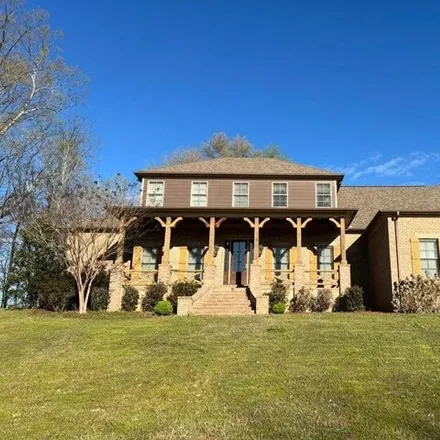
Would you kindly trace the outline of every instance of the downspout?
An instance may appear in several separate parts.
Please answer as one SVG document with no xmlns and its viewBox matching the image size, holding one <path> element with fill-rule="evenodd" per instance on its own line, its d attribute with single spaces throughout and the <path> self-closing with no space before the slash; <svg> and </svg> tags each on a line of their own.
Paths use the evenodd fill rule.
<svg viewBox="0 0 440 440">
<path fill-rule="evenodd" d="M 398 210 L 395 215 L 392 218 L 392 219 L 394 223 L 395 246 L 396 250 L 396 254 L 397 272 L 398 281 L 402 280 L 401 279 L 400 274 L 400 268 L 399 251 L 398 244 L 399 240 L 398 225 L 398 220 L 400 213 Z"/>
</svg>

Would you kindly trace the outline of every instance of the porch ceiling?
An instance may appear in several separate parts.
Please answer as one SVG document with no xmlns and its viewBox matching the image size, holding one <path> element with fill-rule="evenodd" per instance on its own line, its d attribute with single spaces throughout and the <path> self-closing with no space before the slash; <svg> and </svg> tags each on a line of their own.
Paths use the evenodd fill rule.
<svg viewBox="0 0 440 440">
<path fill-rule="evenodd" d="M 267 209 L 239 209 L 235 208 L 231 209 L 201 208 L 185 208 L 176 209 L 156 207 L 138 207 L 129 209 L 132 216 L 137 214 L 143 217 L 169 216 L 174 217 L 180 216 L 184 218 L 211 217 L 243 218 L 244 217 L 265 217 L 285 219 L 287 217 L 298 218 L 296 217 L 321 219 L 336 218 L 336 219 L 345 218 L 347 228 L 349 226 L 357 212 L 357 209 L 328 208 L 310 209 L 281 209 L 277 208 Z"/>
</svg>

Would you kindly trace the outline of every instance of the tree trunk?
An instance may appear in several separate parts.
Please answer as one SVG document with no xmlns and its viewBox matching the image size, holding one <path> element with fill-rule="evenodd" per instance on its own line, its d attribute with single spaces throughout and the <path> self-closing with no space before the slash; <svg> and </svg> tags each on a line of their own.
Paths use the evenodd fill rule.
<svg viewBox="0 0 440 440">
<path fill-rule="evenodd" d="M 2 296 L 1 307 L 6 308 L 8 303 L 10 286 L 10 275 L 14 261 L 15 254 L 20 227 L 20 223 L 17 223 L 15 229 L 12 239 L 7 266 L 4 283 L 3 282 Z"/>
<path fill-rule="evenodd" d="M 83 314 L 87 312 L 87 306 L 85 298 L 85 286 L 81 286 L 77 285 L 78 289 L 79 305 L 79 313 Z"/>
</svg>

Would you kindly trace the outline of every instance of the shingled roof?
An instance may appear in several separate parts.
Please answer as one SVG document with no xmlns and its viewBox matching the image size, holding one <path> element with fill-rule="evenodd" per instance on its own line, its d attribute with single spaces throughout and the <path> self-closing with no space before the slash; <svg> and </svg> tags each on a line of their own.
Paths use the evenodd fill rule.
<svg viewBox="0 0 440 440">
<path fill-rule="evenodd" d="M 338 195 L 338 208 L 354 208 L 359 210 L 349 228 L 356 229 L 365 229 L 374 217 L 380 211 L 440 211 L 440 185 L 435 186 L 378 186 L 374 187 L 350 186 L 341 186 Z"/>
<path fill-rule="evenodd" d="M 270 158 L 243 158 L 227 157 L 200 161 L 196 162 L 148 169 L 135 172 L 136 177 L 148 176 L 152 174 L 173 175 L 190 175 L 194 174 L 203 175 L 253 175 L 258 176 L 262 175 L 293 176 L 297 175 L 304 176 L 334 176 L 342 179 L 343 175 L 335 172 L 302 165 L 295 163 L 278 159 Z"/>
</svg>

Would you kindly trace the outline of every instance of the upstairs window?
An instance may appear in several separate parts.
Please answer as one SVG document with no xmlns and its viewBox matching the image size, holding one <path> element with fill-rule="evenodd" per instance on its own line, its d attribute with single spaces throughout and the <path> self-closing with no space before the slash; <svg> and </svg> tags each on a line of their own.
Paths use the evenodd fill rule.
<svg viewBox="0 0 440 440">
<path fill-rule="evenodd" d="M 208 192 L 207 194 L 208 187 L 208 183 L 200 181 L 193 181 L 191 188 L 191 207 L 207 207 L 207 202 Z"/>
<path fill-rule="evenodd" d="M 147 191 L 147 206 L 163 206 L 164 198 L 164 181 L 149 181 Z"/>
<path fill-rule="evenodd" d="M 420 254 L 420 258 L 421 274 L 424 276 L 436 276 L 440 273 L 439 254 L 438 239 L 420 239 L 419 242 Z"/>
<path fill-rule="evenodd" d="M 321 271 L 332 271 L 333 269 L 333 248 L 331 247 L 318 247 L 317 249 L 318 265 L 318 270 Z"/>
<path fill-rule="evenodd" d="M 319 208 L 323 207 L 324 208 L 331 207 L 332 205 L 331 194 L 331 184 L 329 183 L 317 183 L 316 186 L 316 206 Z"/>
<path fill-rule="evenodd" d="M 287 187 L 287 183 L 283 182 L 281 183 L 277 182 L 273 182 L 272 187 L 272 206 L 275 207 L 286 207 L 288 206 Z"/>
<path fill-rule="evenodd" d="M 234 182 L 233 185 L 233 207 L 248 207 L 249 205 L 249 183 L 247 182 Z"/>
<path fill-rule="evenodd" d="M 157 248 L 153 248 L 149 247 L 151 248 L 143 248 L 142 252 L 141 269 L 143 271 L 153 271 L 157 270 L 159 261 L 159 249 Z"/>
</svg>

